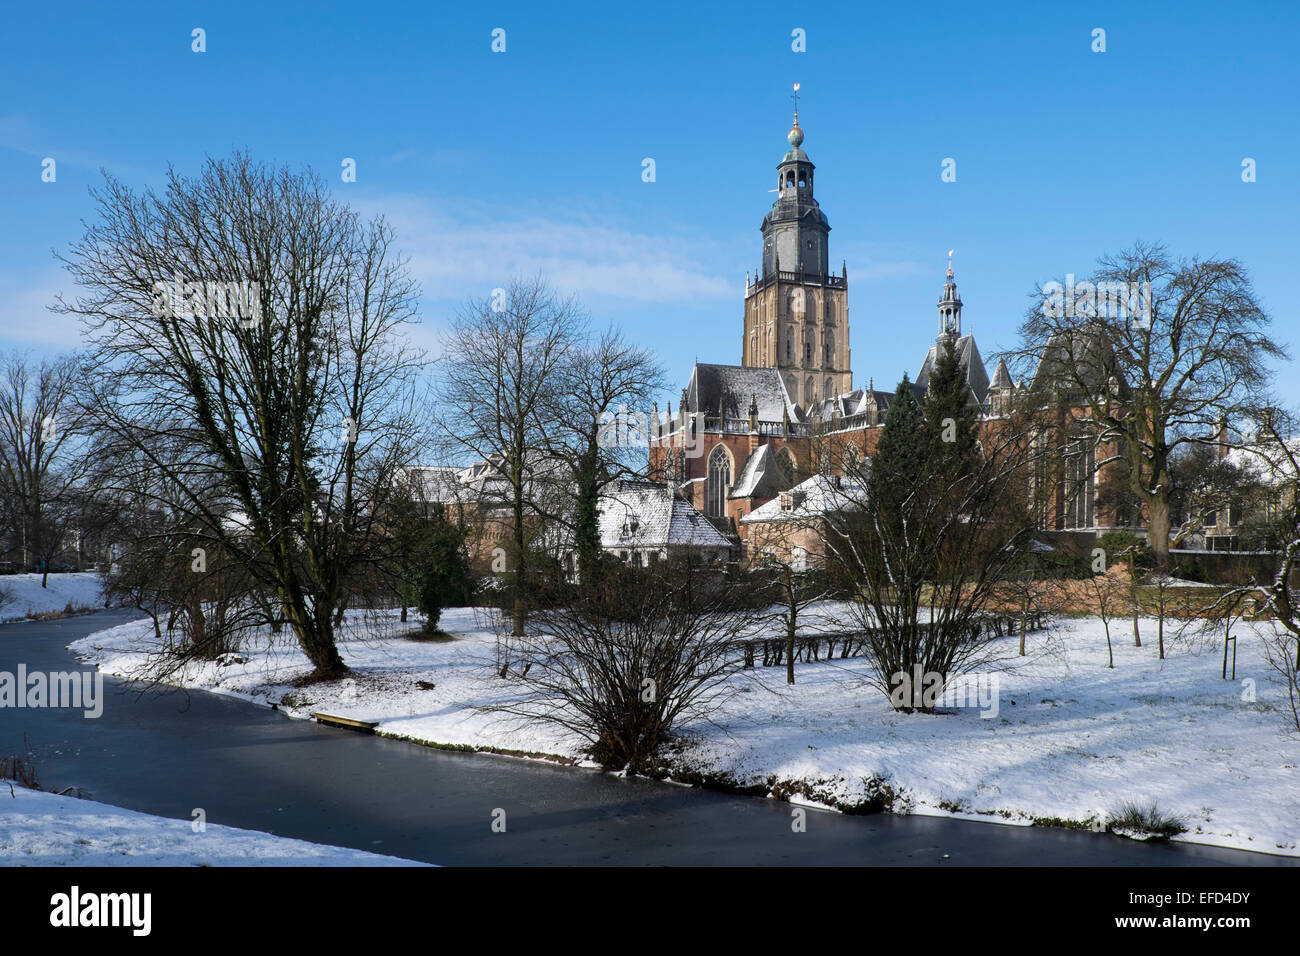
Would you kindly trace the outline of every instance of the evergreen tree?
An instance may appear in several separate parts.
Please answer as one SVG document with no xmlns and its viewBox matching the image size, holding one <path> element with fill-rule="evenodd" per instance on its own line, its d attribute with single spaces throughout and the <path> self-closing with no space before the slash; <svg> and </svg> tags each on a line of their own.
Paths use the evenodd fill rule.
<svg viewBox="0 0 1300 956">
<path fill-rule="evenodd" d="M 968 404 L 969 392 L 965 370 L 954 348 L 954 337 L 944 335 L 939 346 L 936 362 L 929 378 L 923 408 L 929 439 L 927 443 L 932 454 L 936 456 L 936 464 L 951 462 L 952 468 L 936 468 L 937 473 L 951 475 L 969 470 L 976 454 L 975 407 Z"/>
<path fill-rule="evenodd" d="M 419 608 L 425 619 L 424 630 L 429 633 L 436 632 L 442 608 L 464 603 L 468 599 L 469 585 L 468 559 L 465 546 L 466 530 L 448 519 L 444 505 L 434 504 L 424 532 L 421 551 L 423 570 L 419 596 Z"/>
<path fill-rule="evenodd" d="M 880 440 L 871 461 L 869 475 L 869 493 L 884 505 L 881 513 L 897 516 L 903 500 L 919 476 L 924 472 L 926 461 L 929 456 L 927 425 L 906 373 L 898 386 L 887 413 Z"/>
</svg>

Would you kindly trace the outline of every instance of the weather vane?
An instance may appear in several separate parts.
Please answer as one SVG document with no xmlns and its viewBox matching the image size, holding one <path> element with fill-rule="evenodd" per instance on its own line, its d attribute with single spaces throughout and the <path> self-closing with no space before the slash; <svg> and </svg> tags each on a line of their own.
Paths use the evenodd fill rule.
<svg viewBox="0 0 1300 956">
<path fill-rule="evenodd" d="M 794 110 L 796 122 L 797 124 L 798 104 L 798 92 L 800 88 L 800 82 L 794 82 L 793 89 L 792 99 L 794 102 Z"/>
</svg>

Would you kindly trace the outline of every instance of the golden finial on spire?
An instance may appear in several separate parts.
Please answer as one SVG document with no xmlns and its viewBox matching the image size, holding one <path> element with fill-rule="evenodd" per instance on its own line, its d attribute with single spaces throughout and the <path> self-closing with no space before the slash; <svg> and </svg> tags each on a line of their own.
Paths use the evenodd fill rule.
<svg viewBox="0 0 1300 956">
<path fill-rule="evenodd" d="M 947 278 L 952 278 L 954 274 L 953 272 L 952 259 L 954 252 L 953 248 L 948 251 L 948 257 Z"/>
<path fill-rule="evenodd" d="M 798 94 L 800 87 L 800 82 L 795 82 L 793 86 L 794 114 L 793 124 L 787 138 L 792 147 L 797 148 L 801 145 L 804 135 L 799 125 L 798 116 Z"/>
</svg>

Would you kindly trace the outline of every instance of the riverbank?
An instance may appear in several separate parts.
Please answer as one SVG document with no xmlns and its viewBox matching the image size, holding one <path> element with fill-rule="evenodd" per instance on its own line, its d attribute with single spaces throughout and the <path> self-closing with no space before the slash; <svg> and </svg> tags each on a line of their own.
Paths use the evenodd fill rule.
<svg viewBox="0 0 1300 956">
<path fill-rule="evenodd" d="M 1031 657 L 1008 656 L 998 674 L 997 714 L 985 718 L 977 708 L 958 708 L 936 715 L 896 714 L 879 692 L 865 685 L 866 665 L 854 659 L 798 665 L 796 686 L 785 685 L 783 668 L 756 669 L 741 676 L 737 694 L 710 725 L 688 726 L 668 765 L 674 778 L 852 811 L 875 810 L 1002 822 L 1100 828 L 1125 803 L 1151 804 L 1186 821 L 1189 831 L 1174 840 L 1297 856 L 1300 839 L 1300 742 L 1286 734 L 1283 690 L 1263 661 L 1256 625 L 1241 627 L 1236 682 L 1220 679 L 1221 650 L 1199 640 L 1172 641 L 1167 660 L 1158 661 L 1155 647 L 1134 648 L 1123 624 L 1111 626 L 1116 668 L 1108 669 L 1103 627 L 1097 620 L 1069 620 L 1052 635 L 1031 635 Z M 360 635 L 340 647 L 355 674 L 341 683 L 294 688 L 309 667 L 287 636 L 248 650 L 238 659 L 186 669 L 181 683 L 276 707 L 296 718 L 320 710 L 377 723 L 378 733 L 441 747 L 539 755 L 582 764 L 583 741 L 550 726 L 523 723 L 494 711 L 514 691 L 494 676 L 495 638 L 469 608 L 446 611 L 441 625 L 455 640 L 439 643 Z M 72 648 L 115 676 L 135 676 L 146 661 L 152 638 L 146 625 L 135 623 L 90 635 Z M 1242 677 L 1254 681 L 1254 700 L 1244 690 Z M 1144 633 L 1153 638 L 1154 622 L 1143 622 Z"/>
<path fill-rule="evenodd" d="M 422 866 L 427 864 L 347 848 L 324 845 L 200 821 L 197 815 L 189 820 L 175 820 L 116 807 L 86 799 L 27 789 L 0 781 L 0 866 Z"/>
<path fill-rule="evenodd" d="M 0 575 L 0 623 L 24 620 L 41 620 L 92 612 L 104 608 L 102 577 L 96 572 L 50 573 L 42 586 L 43 575 L 35 573 Z"/>
</svg>

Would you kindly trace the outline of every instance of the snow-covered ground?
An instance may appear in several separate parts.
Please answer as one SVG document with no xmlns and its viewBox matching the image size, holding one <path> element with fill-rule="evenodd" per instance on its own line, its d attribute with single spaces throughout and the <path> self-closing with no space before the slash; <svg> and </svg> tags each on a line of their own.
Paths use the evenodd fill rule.
<svg viewBox="0 0 1300 956">
<path fill-rule="evenodd" d="M 1289 733 L 1285 690 L 1264 661 L 1260 635 L 1268 624 L 1238 626 L 1237 682 L 1221 680 L 1222 646 L 1168 636 L 1167 660 L 1157 660 L 1154 621 L 1142 621 L 1143 648 L 1134 648 L 1128 622 L 1111 623 L 1116 668 L 1107 669 L 1106 641 L 1099 619 L 1064 619 L 1053 634 L 1030 634 L 1030 657 L 1015 657 L 1017 638 L 1004 638 L 995 718 L 960 707 L 931 715 L 896 713 L 882 694 L 865 683 L 866 664 L 854 659 L 797 665 L 797 685 L 786 686 L 783 668 L 756 668 L 736 678 L 739 691 L 710 724 L 687 726 L 684 745 L 671 757 L 675 776 L 766 788 L 777 794 L 844 809 L 857 807 L 884 791 L 894 811 L 968 817 L 1023 824 L 1052 821 L 1100 826 L 1125 803 L 1151 804 L 1183 818 L 1190 831 L 1176 839 L 1300 856 L 1300 739 Z M 513 691 L 494 675 L 495 637 L 471 609 L 445 611 L 440 625 L 456 639 L 444 643 L 362 637 L 342 642 L 341 652 L 356 674 L 346 681 L 297 689 L 290 682 L 310 669 L 288 636 L 246 653 L 241 661 L 189 667 L 182 678 L 186 685 L 277 704 L 292 717 L 318 710 L 379 722 L 379 733 L 430 743 L 582 758 L 582 742 L 552 726 L 523 723 L 490 710 Z M 94 634 L 72 645 L 78 654 L 113 674 L 131 677 L 145 660 L 152 633 L 141 621 Z"/>
<path fill-rule="evenodd" d="M 347 848 L 328 846 L 253 831 L 206 823 L 201 832 L 195 832 L 194 821 L 169 819 L 68 796 L 25 789 L 0 782 L 0 866 L 26 866 L 418 866 L 424 864 Z"/>
<path fill-rule="evenodd" d="M 33 573 L 0 576 L 0 622 L 24 619 L 43 614 L 92 610 L 104 607 L 102 580 L 98 573 L 84 572 L 80 573 L 51 573 L 48 577 L 48 587 L 41 588 L 42 575 Z"/>
</svg>

